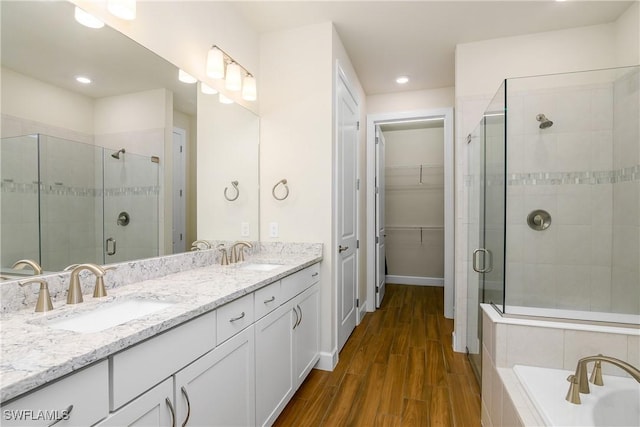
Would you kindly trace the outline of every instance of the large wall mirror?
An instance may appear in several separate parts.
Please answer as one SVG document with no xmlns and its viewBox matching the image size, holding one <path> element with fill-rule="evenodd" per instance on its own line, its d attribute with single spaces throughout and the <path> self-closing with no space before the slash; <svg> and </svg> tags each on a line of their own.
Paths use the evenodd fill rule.
<svg viewBox="0 0 640 427">
<path fill-rule="evenodd" d="M 193 239 L 258 239 L 258 117 L 239 105 L 220 105 L 216 96 L 199 94 L 197 85 L 179 82 L 176 67 L 108 26 L 96 30 L 80 25 L 74 18 L 74 5 L 67 2 L 1 1 L 1 129 L 0 266 L 4 277 L 28 271 L 10 268 L 16 260 L 28 258 L 40 263 L 45 271 L 58 271 L 70 264 L 84 262 L 106 264 L 189 250 Z M 231 197 L 232 181 L 239 181 L 240 197 L 233 203 L 224 199 L 224 187 Z M 74 80 L 81 75 L 93 80 L 88 84 Z"/>
</svg>

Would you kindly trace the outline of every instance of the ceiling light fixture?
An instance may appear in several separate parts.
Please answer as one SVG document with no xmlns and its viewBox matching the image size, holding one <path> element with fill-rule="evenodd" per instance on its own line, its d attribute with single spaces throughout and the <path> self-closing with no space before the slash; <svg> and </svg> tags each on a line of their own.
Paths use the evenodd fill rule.
<svg viewBox="0 0 640 427">
<path fill-rule="evenodd" d="M 94 16 L 90 14 L 76 6 L 74 12 L 74 17 L 77 22 L 85 26 L 90 28 L 97 29 L 104 27 L 105 23 L 100 20 Z"/>
<path fill-rule="evenodd" d="M 109 12 L 115 16 L 124 20 L 134 20 L 136 17 L 136 0 L 107 0 L 107 8 Z"/>
<path fill-rule="evenodd" d="M 405 84 L 409 82 L 409 77 L 407 76 L 398 76 L 400 77 L 396 78 L 396 83 L 401 84 Z"/>
<path fill-rule="evenodd" d="M 197 79 L 181 69 L 179 69 L 178 76 L 179 81 L 184 82 L 182 83 L 192 84 L 197 82 Z"/>
<path fill-rule="evenodd" d="M 77 82 L 84 84 L 89 84 L 92 82 L 90 78 L 83 76 L 78 76 L 75 78 Z"/>
<path fill-rule="evenodd" d="M 257 98 L 256 79 L 250 72 L 236 61 L 224 51 L 215 44 L 208 50 L 206 65 L 206 73 L 208 77 L 216 79 L 225 79 L 225 88 L 230 91 L 238 91 L 242 90 L 242 98 L 247 101 L 255 101 Z"/>
<path fill-rule="evenodd" d="M 200 87 L 201 92 L 204 94 L 210 95 L 214 95 L 218 93 L 218 91 L 212 87 L 207 84 L 203 82 L 201 82 Z"/>
</svg>

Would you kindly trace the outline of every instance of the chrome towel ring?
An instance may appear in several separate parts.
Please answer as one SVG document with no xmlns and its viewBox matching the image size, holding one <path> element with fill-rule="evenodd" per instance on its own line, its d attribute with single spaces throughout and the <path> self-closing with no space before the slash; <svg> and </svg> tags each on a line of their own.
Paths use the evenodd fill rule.
<svg viewBox="0 0 640 427">
<path fill-rule="evenodd" d="M 272 194 L 275 199 L 280 201 L 284 200 L 288 197 L 289 193 L 289 189 L 287 185 L 287 179 L 282 179 L 275 184 L 272 190 Z M 278 197 L 276 194 L 276 189 L 281 183 L 285 189 L 285 193 L 283 197 Z"/>
<path fill-rule="evenodd" d="M 239 196 L 238 181 L 232 181 L 231 183 L 236 193 L 235 197 L 229 197 L 227 193 L 228 189 L 228 187 L 225 187 L 224 193 L 224 197 L 229 201 L 233 201 L 237 200 Z"/>
</svg>

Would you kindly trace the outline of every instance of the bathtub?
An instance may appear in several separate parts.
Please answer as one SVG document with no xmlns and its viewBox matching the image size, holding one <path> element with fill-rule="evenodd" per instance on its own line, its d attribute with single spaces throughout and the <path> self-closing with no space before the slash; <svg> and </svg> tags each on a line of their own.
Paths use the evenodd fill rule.
<svg viewBox="0 0 640 427">
<path fill-rule="evenodd" d="M 604 312 L 588 311 L 547 308 L 530 307 L 510 305 L 506 305 L 505 310 L 505 315 L 541 317 L 552 319 L 564 319 L 601 322 L 619 324 L 636 325 L 640 325 L 640 315 Z"/>
<path fill-rule="evenodd" d="M 570 384 L 565 380 L 573 371 L 518 365 L 514 365 L 513 370 L 546 426 L 640 426 L 640 384 L 631 378 L 603 375 L 604 386 L 596 386 L 590 384 L 591 394 L 580 394 L 582 404 L 576 405 L 564 400 Z"/>
</svg>

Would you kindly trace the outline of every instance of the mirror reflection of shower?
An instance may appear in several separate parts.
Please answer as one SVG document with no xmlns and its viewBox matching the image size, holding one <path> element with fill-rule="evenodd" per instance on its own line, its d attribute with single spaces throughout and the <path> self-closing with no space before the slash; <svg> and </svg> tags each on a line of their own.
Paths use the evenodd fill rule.
<svg viewBox="0 0 640 427">
<path fill-rule="evenodd" d="M 124 154 L 126 149 L 122 148 L 116 152 L 110 155 L 115 159 L 120 159 L 120 155 L 121 153 Z"/>
<path fill-rule="evenodd" d="M 553 125 L 553 121 L 549 120 L 545 115 L 541 113 L 536 116 L 536 120 L 540 123 L 539 128 L 541 129 L 545 129 L 550 127 Z"/>
</svg>

